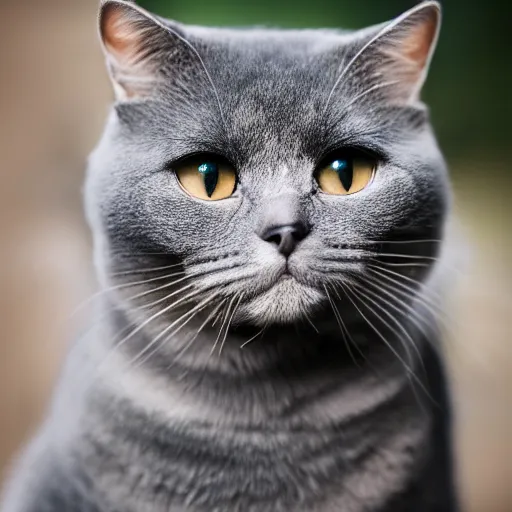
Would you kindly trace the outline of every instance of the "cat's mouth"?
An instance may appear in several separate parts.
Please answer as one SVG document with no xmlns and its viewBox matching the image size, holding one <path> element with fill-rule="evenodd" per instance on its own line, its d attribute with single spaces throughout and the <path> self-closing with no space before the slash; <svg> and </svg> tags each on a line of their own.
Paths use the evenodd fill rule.
<svg viewBox="0 0 512 512">
<path fill-rule="evenodd" d="M 306 289 L 314 289 L 315 287 L 301 279 L 300 273 L 294 271 L 287 262 L 283 267 L 276 272 L 264 285 L 255 290 L 251 297 L 251 299 L 264 296 L 277 294 L 280 300 L 285 300 L 290 294 L 299 295 Z"/>
<path fill-rule="evenodd" d="M 303 284 L 300 279 L 297 275 L 297 273 L 292 270 L 288 262 L 286 262 L 283 267 L 277 275 L 273 283 L 269 287 L 269 289 L 276 285 L 280 282 L 292 280 L 299 284 Z"/>
<path fill-rule="evenodd" d="M 254 291 L 240 306 L 241 317 L 249 318 L 258 325 L 266 325 L 274 323 L 281 324 L 292 323 L 310 313 L 314 307 L 323 301 L 323 295 L 320 290 L 312 287 L 302 282 L 288 269 L 284 269 L 269 282 L 266 286 Z"/>
<path fill-rule="evenodd" d="M 290 270 L 288 266 L 288 264 L 286 264 L 286 265 L 281 275 L 282 276 L 279 276 L 278 280 L 281 279 L 293 279 L 294 277 Z"/>
</svg>

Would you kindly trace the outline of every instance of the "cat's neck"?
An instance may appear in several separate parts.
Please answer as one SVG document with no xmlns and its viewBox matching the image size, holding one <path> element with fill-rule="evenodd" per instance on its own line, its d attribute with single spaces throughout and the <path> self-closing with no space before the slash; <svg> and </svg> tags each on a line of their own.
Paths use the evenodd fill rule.
<svg viewBox="0 0 512 512">
<path fill-rule="evenodd" d="M 274 424 L 275 428 L 331 426 L 362 414 L 392 399 L 412 383 L 404 364 L 405 356 L 400 357 L 377 339 L 375 333 L 359 328 L 356 346 L 347 345 L 337 328 L 320 332 L 310 327 L 280 327 L 269 329 L 243 348 L 243 344 L 253 336 L 253 329 L 241 328 L 230 330 L 219 339 L 217 329 L 204 330 L 196 336 L 197 326 L 192 324 L 175 339 L 154 352 L 144 351 L 151 341 L 145 332 L 137 333 L 124 348 L 113 349 L 111 339 L 100 340 L 103 348 L 98 353 L 105 367 L 103 385 L 109 388 L 112 400 L 122 400 L 146 412 L 156 412 L 171 422 L 191 422 L 227 426 L 267 429 Z M 115 330 L 119 330 L 121 320 L 117 316 Z M 104 333 L 112 332 L 112 325 Z"/>
</svg>

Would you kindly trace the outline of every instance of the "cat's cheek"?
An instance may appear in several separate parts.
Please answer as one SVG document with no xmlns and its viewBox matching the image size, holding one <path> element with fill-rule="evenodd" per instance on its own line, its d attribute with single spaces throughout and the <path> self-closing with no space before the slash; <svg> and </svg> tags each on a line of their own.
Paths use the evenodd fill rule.
<svg viewBox="0 0 512 512">
<path fill-rule="evenodd" d="M 236 213 L 240 208 L 241 200 L 238 196 L 218 201 L 206 201 L 192 197 L 182 189 L 173 174 L 169 173 L 157 176 L 145 185 L 132 192 L 133 199 L 129 204 L 129 211 L 124 211 L 121 216 L 137 218 L 137 227 L 138 237 L 146 239 L 151 244 L 172 254 L 184 257 L 213 247 L 221 241 L 229 244 L 229 237 L 225 234 L 233 232 L 232 225 L 233 219 Z"/>
</svg>

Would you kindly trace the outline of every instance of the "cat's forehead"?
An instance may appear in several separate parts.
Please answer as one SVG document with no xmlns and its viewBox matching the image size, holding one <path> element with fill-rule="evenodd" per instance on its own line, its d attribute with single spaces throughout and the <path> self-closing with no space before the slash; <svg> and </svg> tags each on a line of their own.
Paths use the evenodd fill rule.
<svg viewBox="0 0 512 512">
<path fill-rule="evenodd" d="M 183 27 L 186 38 L 192 41 L 212 47 L 216 47 L 225 53 L 236 52 L 242 55 L 268 54 L 270 52 L 275 59 L 287 55 L 295 58 L 325 52 L 351 43 L 356 36 L 354 32 L 349 31 L 322 29 L 312 29 L 294 30 L 263 28 L 216 28 L 188 25 Z"/>
<path fill-rule="evenodd" d="M 260 101 L 277 98 L 293 100 L 307 91 L 308 97 L 312 99 L 333 85 L 332 80 L 339 72 L 344 60 L 345 53 L 353 39 L 350 35 L 328 30 L 301 30 L 237 29 L 207 29 L 200 27 L 193 27 L 187 35 L 202 57 L 216 84 L 233 94 L 238 93 L 241 97 L 257 96 Z"/>
<path fill-rule="evenodd" d="M 303 135 L 306 127 L 313 128 L 321 120 L 323 108 L 344 60 L 344 51 L 351 41 L 350 35 L 334 31 L 318 30 L 298 30 L 282 31 L 262 29 L 239 30 L 193 27 L 187 35 L 201 55 L 215 85 L 226 118 L 234 130 L 244 137 L 261 139 L 273 135 Z"/>
</svg>

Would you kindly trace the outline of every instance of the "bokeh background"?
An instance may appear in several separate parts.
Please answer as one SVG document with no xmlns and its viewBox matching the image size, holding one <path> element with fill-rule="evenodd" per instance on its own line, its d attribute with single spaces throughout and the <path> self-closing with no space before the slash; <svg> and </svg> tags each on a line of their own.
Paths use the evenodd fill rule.
<svg viewBox="0 0 512 512">
<path fill-rule="evenodd" d="M 90 237 L 82 214 L 81 189 L 87 155 L 98 139 L 112 96 L 96 34 L 97 0 L 0 0 L 0 476 L 42 417 L 67 344 L 77 328 L 69 318 L 77 305 L 94 291 L 95 283 L 91 265 Z M 465 512 L 503 512 L 512 510 L 512 375 L 512 226 L 512 170 L 510 154 L 512 110 L 511 26 L 512 15 L 510 2 L 449 0 L 444 3 L 444 26 L 424 96 L 431 107 L 433 121 L 452 170 L 457 214 L 464 235 L 468 266 L 452 270 L 460 276 L 449 310 L 452 327 L 446 341 L 457 413 L 456 452 Z M 392 18 L 416 3 L 408 0 L 260 0 L 252 2 L 205 0 L 142 0 L 138 3 L 160 14 L 188 23 L 218 25 L 265 25 L 289 27 L 321 26 L 355 28 Z"/>
</svg>

